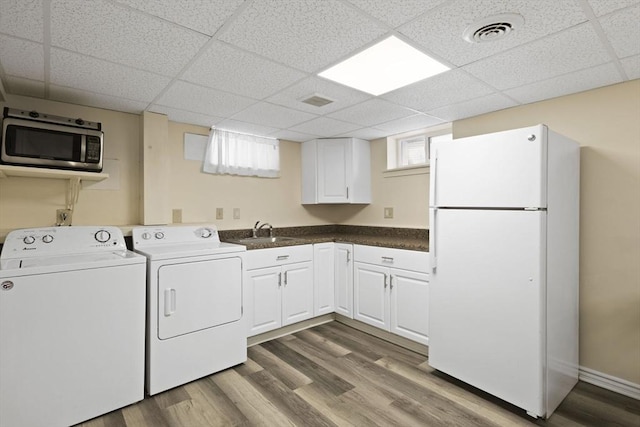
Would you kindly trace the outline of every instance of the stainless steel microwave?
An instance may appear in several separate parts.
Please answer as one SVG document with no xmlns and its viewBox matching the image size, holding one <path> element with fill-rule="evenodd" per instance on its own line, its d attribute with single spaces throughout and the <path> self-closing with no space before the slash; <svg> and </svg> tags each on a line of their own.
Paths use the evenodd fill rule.
<svg viewBox="0 0 640 427">
<path fill-rule="evenodd" d="M 103 160 L 103 134 L 100 123 L 71 118 L 42 114 L 35 111 L 26 111 L 4 107 L 0 161 L 5 164 L 98 172 L 102 172 Z"/>
</svg>

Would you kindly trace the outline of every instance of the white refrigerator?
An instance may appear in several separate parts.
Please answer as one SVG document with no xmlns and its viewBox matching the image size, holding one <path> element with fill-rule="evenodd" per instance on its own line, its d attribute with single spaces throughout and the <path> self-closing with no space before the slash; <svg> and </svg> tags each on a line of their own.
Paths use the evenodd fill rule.
<svg viewBox="0 0 640 427">
<path fill-rule="evenodd" d="M 550 130 L 544 124 L 530 127 L 436 143 L 431 146 L 430 171 L 430 261 L 431 265 L 429 315 L 429 363 L 432 367 L 526 410 L 533 417 L 548 418 L 578 381 L 578 255 L 579 217 L 579 144 Z"/>
</svg>

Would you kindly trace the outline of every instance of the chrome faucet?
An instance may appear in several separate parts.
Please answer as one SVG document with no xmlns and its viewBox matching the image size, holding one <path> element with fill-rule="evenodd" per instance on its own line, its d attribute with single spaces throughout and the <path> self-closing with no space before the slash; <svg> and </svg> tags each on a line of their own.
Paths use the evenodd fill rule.
<svg viewBox="0 0 640 427">
<path fill-rule="evenodd" d="M 269 237 L 273 237 L 273 229 L 272 225 L 268 223 L 264 223 L 258 227 L 261 221 L 257 221 L 254 226 L 252 231 L 253 233 L 253 238 L 257 238 L 258 236 L 258 231 L 265 227 L 269 227 Z"/>
</svg>

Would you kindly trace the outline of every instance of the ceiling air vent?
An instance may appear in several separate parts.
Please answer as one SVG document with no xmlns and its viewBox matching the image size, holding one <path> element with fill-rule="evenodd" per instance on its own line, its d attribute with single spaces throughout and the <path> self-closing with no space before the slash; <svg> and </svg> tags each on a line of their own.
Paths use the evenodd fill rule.
<svg viewBox="0 0 640 427">
<path fill-rule="evenodd" d="M 318 107 L 321 107 L 328 104 L 332 103 L 334 101 L 323 96 L 318 94 L 314 94 L 312 95 L 301 99 L 301 103 L 302 102 Z"/>
<path fill-rule="evenodd" d="M 508 36 L 510 33 L 523 26 L 524 22 L 524 18 L 518 14 L 509 13 L 490 16 L 477 21 L 467 27 L 463 33 L 463 37 L 467 42 L 474 43 L 480 43 L 500 40 Z"/>
</svg>

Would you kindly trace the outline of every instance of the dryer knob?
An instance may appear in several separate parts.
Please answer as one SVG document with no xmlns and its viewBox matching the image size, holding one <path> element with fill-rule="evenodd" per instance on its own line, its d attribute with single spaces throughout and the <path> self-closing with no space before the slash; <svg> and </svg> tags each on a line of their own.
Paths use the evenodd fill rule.
<svg viewBox="0 0 640 427">
<path fill-rule="evenodd" d="M 45 243 L 51 243 L 54 239 L 55 238 L 51 235 L 46 235 L 42 237 L 42 241 Z"/>
<path fill-rule="evenodd" d="M 152 237 L 150 233 L 146 232 L 145 232 L 140 236 L 145 240 L 147 240 L 151 238 Z"/>
<path fill-rule="evenodd" d="M 26 236 L 25 238 L 24 236 L 23 242 L 28 245 L 35 243 L 35 238 L 32 236 Z"/>
<path fill-rule="evenodd" d="M 155 238 L 158 239 L 163 239 L 165 236 L 163 232 L 156 232 L 155 234 Z"/>
<path fill-rule="evenodd" d="M 110 233 L 106 230 L 99 230 L 99 231 L 95 233 L 95 238 L 98 242 L 103 243 L 107 242 L 111 237 Z"/>
<path fill-rule="evenodd" d="M 200 230 L 200 237 L 203 238 L 210 238 L 212 235 L 212 230 L 207 228 L 204 228 Z"/>
</svg>

